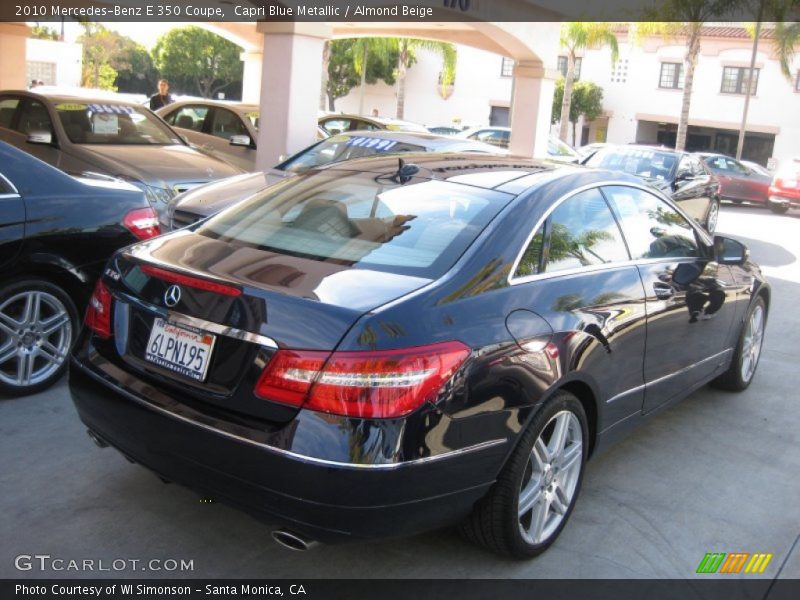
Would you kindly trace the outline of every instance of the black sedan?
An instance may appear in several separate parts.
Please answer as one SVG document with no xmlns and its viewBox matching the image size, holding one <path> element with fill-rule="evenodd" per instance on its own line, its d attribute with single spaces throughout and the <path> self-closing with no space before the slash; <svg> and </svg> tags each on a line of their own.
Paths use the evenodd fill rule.
<svg viewBox="0 0 800 600">
<path fill-rule="evenodd" d="M 714 233 L 718 220 L 720 201 L 720 187 L 719 180 L 697 155 L 666 148 L 634 145 L 636 146 L 609 146 L 602 148 L 582 162 L 587 166 L 615 170 L 634 175 L 667 194 L 690 216 L 705 227 L 708 232 Z"/>
<path fill-rule="evenodd" d="M 111 254 L 123 246 L 159 234 L 155 213 L 146 200 L 143 192 L 127 183 L 111 180 L 74 178 L 11 146 L 0 141 L 0 394 L 19 396 L 39 391 L 54 382 L 66 368 L 68 353 L 79 331 L 79 312 L 84 310 L 95 280 Z"/>
<path fill-rule="evenodd" d="M 649 417 L 708 382 L 733 391 L 748 387 L 757 367 L 771 290 L 740 242 L 711 237 L 668 198 L 636 178 L 610 172 L 506 158 L 413 154 L 357 160 L 317 169 L 277 185 L 201 223 L 121 251 L 113 257 L 97 287 L 84 331 L 71 363 L 70 388 L 78 413 L 98 445 L 110 445 L 164 478 L 286 524 L 273 536 L 285 545 L 304 549 L 313 539 L 325 542 L 404 535 L 459 521 L 465 536 L 498 552 L 518 557 L 535 556 L 554 542 L 574 509 L 587 459 Z"/>
</svg>

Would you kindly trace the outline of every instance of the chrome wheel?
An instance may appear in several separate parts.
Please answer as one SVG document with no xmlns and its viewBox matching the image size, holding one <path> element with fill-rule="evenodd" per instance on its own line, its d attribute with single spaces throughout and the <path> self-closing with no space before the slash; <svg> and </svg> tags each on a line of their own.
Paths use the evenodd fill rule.
<svg viewBox="0 0 800 600">
<path fill-rule="evenodd" d="M 73 337 L 72 319 L 67 308 L 59 298 L 48 292 L 39 290 L 31 290 L 14 294 L 0 304 L 0 381 L 12 388 L 25 388 L 42 383 L 58 371 L 66 360 Z"/>
<path fill-rule="evenodd" d="M 757 304 L 750 316 L 747 324 L 742 344 L 740 373 L 741 377 L 744 382 L 749 382 L 753 375 L 757 366 L 763 341 L 765 308 L 760 304 Z"/>
<path fill-rule="evenodd" d="M 535 442 L 523 474 L 518 501 L 518 515 L 520 532 L 524 540 L 530 544 L 541 544 L 554 534 L 563 520 L 574 498 L 581 471 L 583 456 L 583 437 L 581 425 L 575 414 L 564 409 L 550 419 Z"/>
<path fill-rule="evenodd" d="M 717 225 L 719 214 L 719 210 L 720 210 L 718 201 L 713 201 L 709 209 L 709 215 L 708 213 L 706 228 L 709 233 L 714 233 Z"/>
</svg>

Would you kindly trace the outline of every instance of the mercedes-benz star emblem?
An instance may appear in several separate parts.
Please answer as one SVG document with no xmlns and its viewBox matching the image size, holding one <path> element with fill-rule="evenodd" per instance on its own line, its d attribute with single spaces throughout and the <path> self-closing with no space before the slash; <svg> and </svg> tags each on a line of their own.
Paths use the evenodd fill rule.
<svg viewBox="0 0 800 600">
<path fill-rule="evenodd" d="M 166 306 L 170 308 L 176 306 L 180 302 L 181 296 L 181 288 L 177 285 L 171 285 L 166 291 L 164 295 L 164 301 Z"/>
</svg>

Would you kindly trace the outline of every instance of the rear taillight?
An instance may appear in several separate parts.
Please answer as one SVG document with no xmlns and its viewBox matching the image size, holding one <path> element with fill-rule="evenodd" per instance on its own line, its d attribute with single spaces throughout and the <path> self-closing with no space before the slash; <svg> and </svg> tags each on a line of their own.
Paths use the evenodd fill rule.
<svg viewBox="0 0 800 600">
<path fill-rule="evenodd" d="M 145 240 L 160 235 L 161 232 L 156 213 L 152 207 L 130 210 L 125 216 L 123 220 L 123 224 L 138 240 Z"/>
<path fill-rule="evenodd" d="M 255 393 L 261 398 L 318 411 L 360 418 L 396 418 L 411 413 L 428 401 L 434 401 L 443 385 L 450 380 L 470 354 L 470 349 L 458 341 L 404 349 L 368 352 L 327 352 L 280 350 L 275 354 L 257 382 Z"/>
<path fill-rule="evenodd" d="M 100 337 L 108 339 L 111 335 L 111 322 L 112 296 L 102 280 L 98 280 L 96 284 L 85 314 L 84 324 Z"/>
<path fill-rule="evenodd" d="M 147 275 L 161 280 L 202 290 L 229 296 L 240 296 L 242 293 L 241 289 L 231 285 L 223 284 L 192 276 L 149 265 L 143 265 L 140 270 Z"/>
</svg>

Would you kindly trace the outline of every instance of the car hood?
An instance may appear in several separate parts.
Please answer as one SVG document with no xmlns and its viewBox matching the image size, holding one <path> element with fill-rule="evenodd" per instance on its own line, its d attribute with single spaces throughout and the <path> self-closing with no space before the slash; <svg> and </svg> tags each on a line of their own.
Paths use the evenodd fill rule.
<svg viewBox="0 0 800 600">
<path fill-rule="evenodd" d="M 205 182 L 242 173 L 240 169 L 188 147 L 178 144 L 165 146 L 120 145 L 96 146 L 83 145 L 74 147 L 74 152 L 88 162 L 96 164 L 110 175 L 117 176 L 121 175 L 138 180 L 155 187 L 169 188 L 181 183 L 190 183 Z"/>
<path fill-rule="evenodd" d="M 245 174 L 206 184 L 190 191 L 175 199 L 175 208 L 180 211 L 193 214 L 202 217 L 210 216 L 258 192 L 268 186 L 293 175 L 289 172 L 273 169 L 265 173 L 260 172 Z"/>
</svg>

